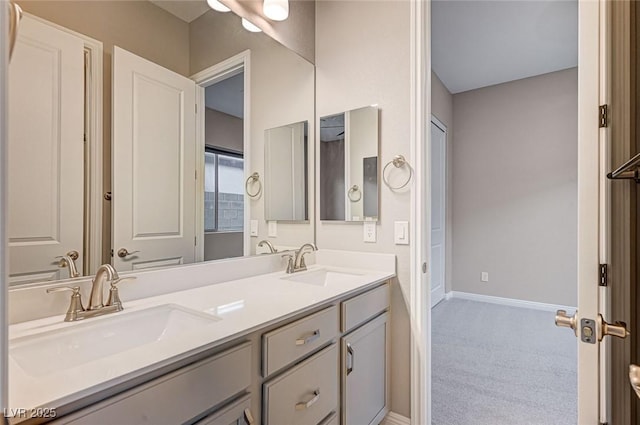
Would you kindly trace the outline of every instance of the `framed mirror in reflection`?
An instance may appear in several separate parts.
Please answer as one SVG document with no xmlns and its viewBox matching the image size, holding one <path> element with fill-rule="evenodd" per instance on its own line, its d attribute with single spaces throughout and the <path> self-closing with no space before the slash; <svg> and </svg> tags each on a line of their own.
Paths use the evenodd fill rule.
<svg viewBox="0 0 640 425">
<path fill-rule="evenodd" d="M 370 106 L 320 118 L 320 219 L 328 221 L 377 221 L 379 213 L 379 178 L 380 172 L 378 126 L 378 107 Z"/>
<path fill-rule="evenodd" d="M 308 181 L 308 168 L 307 164 L 308 150 L 308 122 L 305 121 L 270 129 L 265 131 L 265 202 L 265 216 L 267 221 L 294 222 L 303 222 L 308 220 L 308 197 L 307 193 Z"/>
<path fill-rule="evenodd" d="M 111 263 L 120 271 L 181 265 L 201 261 L 255 254 L 259 240 L 267 239 L 266 193 L 273 193 L 267 178 L 278 180 L 265 157 L 265 129 L 274 129 L 283 122 L 314 122 L 314 66 L 269 37 L 243 30 L 239 16 L 210 10 L 204 1 L 170 2 L 130 1 L 116 2 L 22 0 L 19 4 L 25 12 L 10 68 L 9 95 L 9 240 L 11 285 L 70 278 L 75 266 L 79 275 L 91 275 L 101 263 Z M 307 149 L 309 129 L 304 136 L 304 154 L 291 156 L 290 173 L 304 170 L 303 193 L 291 191 L 292 200 L 281 197 L 268 211 L 291 210 L 292 223 L 273 243 L 284 247 L 314 240 L 313 222 L 309 219 L 309 190 L 314 190 L 307 173 L 311 149 Z M 244 181 L 255 172 L 264 177 L 265 197 L 247 197 Z M 258 222 L 257 235 L 249 236 L 249 221 Z"/>
</svg>

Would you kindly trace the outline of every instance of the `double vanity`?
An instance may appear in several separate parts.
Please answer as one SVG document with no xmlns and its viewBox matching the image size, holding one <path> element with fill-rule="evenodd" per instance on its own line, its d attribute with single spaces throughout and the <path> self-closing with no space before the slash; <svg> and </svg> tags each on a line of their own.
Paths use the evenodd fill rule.
<svg viewBox="0 0 640 425">
<path fill-rule="evenodd" d="M 10 409 L 34 409 L 38 416 L 53 412 L 56 417 L 13 417 L 10 422 L 77 424 L 168 424 L 189 423 L 227 425 L 231 424 L 298 425 L 379 423 L 388 410 L 389 312 L 389 281 L 395 274 L 395 256 L 322 250 L 307 256 L 308 270 L 286 273 L 286 261 L 277 256 L 245 258 L 181 268 L 186 284 L 190 274 L 218 274 L 235 268 L 251 269 L 251 263 L 270 261 L 275 271 L 224 281 L 224 275 L 210 280 L 217 283 L 162 294 L 163 280 L 175 278 L 160 270 L 139 273 L 136 281 L 122 284 L 124 311 L 74 322 L 64 322 L 64 314 L 15 324 L 10 327 Z M 148 288 L 147 295 L 131 301 L 126 290 L 137 285 Z M 68 301 L 70 293 L 60 293 L 58 301 Z M 156 290 L 147 282 L 158 279 Z"/>
</svg>

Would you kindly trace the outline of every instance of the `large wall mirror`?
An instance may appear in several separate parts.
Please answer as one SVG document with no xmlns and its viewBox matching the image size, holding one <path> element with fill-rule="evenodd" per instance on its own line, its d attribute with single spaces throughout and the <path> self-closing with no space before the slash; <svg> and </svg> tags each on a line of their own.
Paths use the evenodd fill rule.
<svg viewBox="0 0 640 425">
<path fill-rule="evenodd" d="M 378 108 L 373 105 L 320 118 L 320 219 L 330 221 L 377 221 L 379 213 L 379 183 L 380 167 L 379 163 Z"/>
<path fill-rule="evenodd" d="M 17 1 L 25 12 L 10 68 L 9 95 L 9 219 L 10 285 L 15 285 L 89 275 L 102 263 L 112 263 L 119 271 L 138 270 L 263 253 L 257 244 L 266 238 L 280 251 L 314 241 L 313 194 L 314 66 L 267 35 L 245 31 L 238 15 L 211 10 L 204 1 Z M 289 137 L 288 144 L 279 137 Z"/>
</svg>

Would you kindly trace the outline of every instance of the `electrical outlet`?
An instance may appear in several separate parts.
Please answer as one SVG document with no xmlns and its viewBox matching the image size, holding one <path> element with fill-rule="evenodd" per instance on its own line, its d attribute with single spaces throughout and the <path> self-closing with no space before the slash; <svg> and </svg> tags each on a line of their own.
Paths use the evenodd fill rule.
<svg viewBox="0 0 640 425">
<path fill-rule="evenodd" d="M 363 237 L 364 242 L 375 243 L 376 241 L 376 223 L 374 222 L 364 222 L 364 239 Z"/>
<path fill-rule="evenodd" d="M 275 221 L 269 221 L 268 224 L 268 236 L 271 237 L 277 237 L 277 222 Z"/>
<path fill-rule="evenodd" d="M 259 227 L 258 222 L 258 220 L 250 220 L 250 236 L 255 237 L 257 237 L 259 232 L 258 227 Z"/>
<path fill-rule="evenodd" d="M 488 282 L 489 280 L 489 273 L 487 272 L 481 272 L 481 281 L 484 282 Z"/>
</svg>

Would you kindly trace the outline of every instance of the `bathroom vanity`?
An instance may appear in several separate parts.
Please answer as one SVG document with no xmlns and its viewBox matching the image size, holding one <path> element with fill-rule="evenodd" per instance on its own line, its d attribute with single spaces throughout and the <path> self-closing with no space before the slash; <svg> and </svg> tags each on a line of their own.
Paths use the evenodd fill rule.
<svg viewBox="0 0 640 425">
<path fill-rule="evenodd" d="M 389 282 L 395 272 L 316 263 L 306 271 L 288 274 L 281 271 L 130 301 L 123 294 L 124 312 L 65 324 L 60 315 L 11 326 L 10 406 L 54 409 L 57 415 L 52 424 L 166 424 L 189 423 L 225 425 L 234 424 L 295 425 L 340 424 L 378 424 L 387 413 L 389 400 Z M 53 418 L 16 418 L 10 423 L 45 423 Z"/>
</svg>

